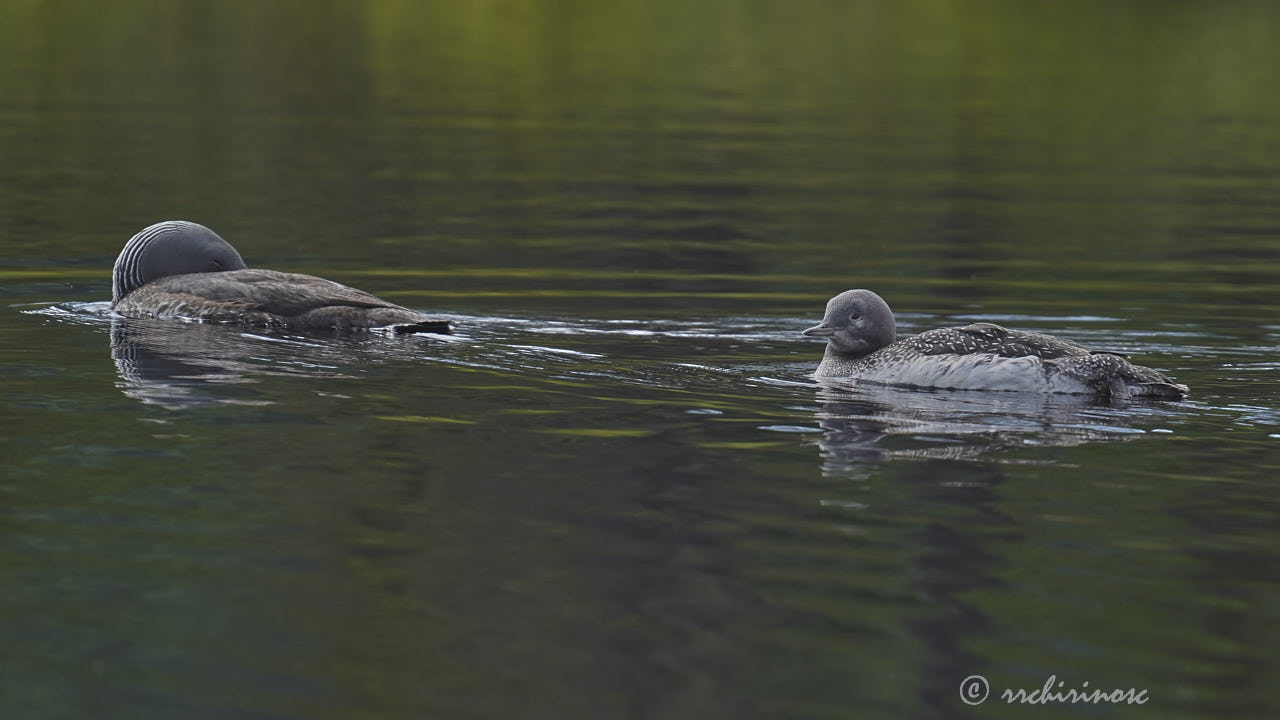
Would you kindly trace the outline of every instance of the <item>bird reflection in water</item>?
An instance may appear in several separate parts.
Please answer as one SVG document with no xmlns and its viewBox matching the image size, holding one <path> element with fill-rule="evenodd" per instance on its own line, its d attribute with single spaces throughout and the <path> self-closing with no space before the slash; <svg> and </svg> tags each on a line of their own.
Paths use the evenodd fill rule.
<svg viewBox="0 0 1280 720">
<path fill-rule="evenodd" d="M 242 328 L 213 324 L 177 322 L 172 320 L 112 319 L 111 354 L 120 377 L 118 386 L 125 395 L 145 403 L 173 409 L 224 404 L 247 405 L 270 405 L 271 401 L 258 398 L 249 386 L 262 375 L 295 375 L 302 374 L 340 377 L 344 375 L 326 355 L 334 351 L 323 344 L 292 337 L 276 337 L 247 333 Z"/>
<path fill-rule="evenodd" d="M 1034 393 L 961 391 L 899 388 L 823 378 L 817 391 L 816 420 L 823 433 L 817 440 L 825 476 L 862 475 L 869 464 L 897 459 L 975 459 L 993 452 L 1016 447 L 1066 447 L 1095 442 L 1119 442 L 1143 436 L 1145 431 L 1130 425 L 1136 419 L 1150 419 L 1149 413 L 1160 410 L 1132 402 L 1116 406 L 1089 396 Z"/>
</svg>

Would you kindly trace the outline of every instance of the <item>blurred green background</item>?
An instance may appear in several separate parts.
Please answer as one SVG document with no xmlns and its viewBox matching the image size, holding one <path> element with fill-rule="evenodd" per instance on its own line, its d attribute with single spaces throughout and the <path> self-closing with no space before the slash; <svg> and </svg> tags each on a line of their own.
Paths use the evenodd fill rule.
<svg viewBox="0 0 1280 720">
<path fill-rule="evenodd" d="M 1280 104 L 1269 83 L 1280 62 L 1276 8 L 1268 3 L 772 2 L 126 2 L 110 4 L 6 0 L 0 34 L 1 231 L 10 262 L 39 263 L 90 257 L 99 268 L 137 228 L 161 218 L 192 218 L 216 228 L 251 258 L 290 264 L 451 271 L 412 288 L 475 291 L 528 283 L 546 290 L 595 271 L 651 271 L 649 290 L 695 271 L 749 276 L 708 290 L 826 296 L 855 280 L 910 293 L 924 283 L 982 276 L 982 287 L 962 291 L 996 300 L 1014 283 L 1035 281 L 1023 303 L 1069 301 L 1084 282 L 1120 283 L 1116 292 L 1164 302 L 1187 301 L 1186 288 L 1143 286 L 1196 271 L 1207 302 L 1245 301 L 1235 284 L 1275 274 Z M 502 276 L 511 268 L 550 268 L 558 277 L 543 282 Z M 812 299 L 768 298 L 771 308 L 808 309 Z"/>
<path fill-rule="evenodd" d="M 1274 706 L 1277 574 L 1280 300 L 1280 4 L 1267 2 L 729 1 L 0 0 L 0 568 L 0 716 L 17 718 L 786 717 L 1264 717 Z M 839 394 L 808 380 L 822 348 L 798 337 L 831 295 L 854 286 L 878 290 L 909 333 L 974 316 L 1124 351 L 1192 386 L 1191 402 L 1146 406 L 940 393 Z M 218 230 L 254 266 L 321 274 L 457 320 L 463 342 L 414 344 L 262 338 L 223 327 L 107 320 L 111 261 L 133 232 L 162 219 L 192 219 Z M 1151 705 L 1135 707 L 963 705 L 957 683 L 984 672 L 994 688 L 1038 688 L 1051 673 L 1073 684 L 1150 688 Z"/>
</svg>

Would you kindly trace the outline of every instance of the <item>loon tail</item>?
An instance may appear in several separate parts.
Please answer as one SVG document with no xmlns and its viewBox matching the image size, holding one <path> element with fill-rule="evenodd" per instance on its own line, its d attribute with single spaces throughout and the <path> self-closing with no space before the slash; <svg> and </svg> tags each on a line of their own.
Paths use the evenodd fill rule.
<svg viewBox="0 0 1280 720">
<path fill-rule="evenodd" d="M 1182 400 L 1189 394 L 1188 386 L 1174 382 L 1159 371 L 1144 366 L 1133 364 L 1118 354 L 1106 353 L 1094 353 L 1087 355 L 1066 358 L 1058 362 L 1064 371 L 1094 388 L 1097 392 L 1119 398 L 1143 397 L 1157 399 Z"/>
<path fill-rule="evenodd" d="M 389 326 L 390 330 L 396 335 L 420 333 L 451 334 L 451 322 L 446 320 L 433 320 L 427 319 L 418 322 L 406 323 L 400 323 Z"/>
</svg>

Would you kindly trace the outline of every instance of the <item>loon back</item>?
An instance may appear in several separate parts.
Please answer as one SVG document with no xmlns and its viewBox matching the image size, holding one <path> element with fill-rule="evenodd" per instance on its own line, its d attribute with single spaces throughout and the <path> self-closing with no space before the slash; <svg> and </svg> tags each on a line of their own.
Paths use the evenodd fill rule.
<svg viewBox="0 0 1280 720">
<path fill-rule="evenodd" d="M 955 328 L 942 328 L 931 330 L 901 341 L 913 347 L 922 355 L 955 354 L 959 355 L 984 353 L 1006 358 L 1033 357 L 1047 359 L 1090 354 L 1090 350 L 1075 342 L 1045 334 L 1008 329 L 996 324 L 983 322 Z"/>
<path fill-rule="evenodd" d="M 231 271 L 170 276 L 151 282 L 126 296 L 115 308 L 118 313 L 128 316 L 153 317 L 177 317 L 269 327 L 285 327 L 302 330 L 359 330 L 385 327 L 397 333 L 450 333 L 450 323 L 383 300 L 366 292 L 315 276 L 260 269 L 245 269 Z"/>
</svg>

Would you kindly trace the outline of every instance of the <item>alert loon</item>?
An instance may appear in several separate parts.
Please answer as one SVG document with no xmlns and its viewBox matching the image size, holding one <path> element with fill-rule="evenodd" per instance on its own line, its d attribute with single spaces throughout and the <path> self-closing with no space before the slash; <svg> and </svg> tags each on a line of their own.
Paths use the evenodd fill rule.
<svg viewBox="0 0 1280 720">
<path fill-rule="evenodd" d="M 237 251 L 209 228 L 192 222 L 168 221 L 148 226 L 127 242 L 113 266 L 112 308 L 121 315 L 131 317 L 175 317 L 306 330 L 362 330 L 385 327 L 398 333 L 415 332 L 449 333 L 450 323 L 380 299 L 363 291 L 314 276 L 248 268 Z"/>
<path fill-rule="evenodd" d="M 1012 330 L 990 323 L 977 323 L 961 327 L 935 329 L 898 341 L 893 313 L 883 299 L 869 290 L 859 289 L 841 293 L 828 302 L 822 323 L 803 332 L 804 336 L 828 339 L 825 354 L 814 376 L 850 378 L 884 384 L 923 387 L 984 390 L 1016 390 L 1053 393 L 1088 393 L 1119 397 L 1186 398 L 1188 386 L 1175 383 L 1159 372 L 1127 361 L 1121 354 L 1092 351 L 1077 343 L 1045 334 Z"/>
</svg>

